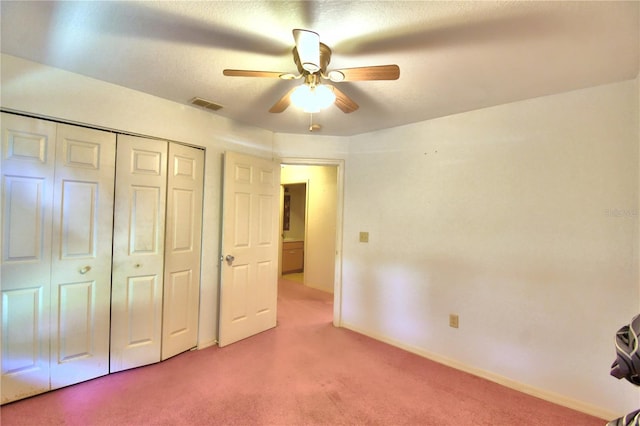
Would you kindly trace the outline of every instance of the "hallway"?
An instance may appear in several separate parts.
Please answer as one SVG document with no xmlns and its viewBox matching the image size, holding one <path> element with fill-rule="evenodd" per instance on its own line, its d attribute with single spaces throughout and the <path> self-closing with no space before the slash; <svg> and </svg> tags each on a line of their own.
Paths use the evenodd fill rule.
<svg viewBox="0 0 640 426">
<path fill-rule="evenodd" d="M 289 281 L 293 281 L 302 284 L 304 283 L 304 272 L 296 272 L 298 273 L 295 273 L 283 274 L 281 278 Z"/>
</svg>

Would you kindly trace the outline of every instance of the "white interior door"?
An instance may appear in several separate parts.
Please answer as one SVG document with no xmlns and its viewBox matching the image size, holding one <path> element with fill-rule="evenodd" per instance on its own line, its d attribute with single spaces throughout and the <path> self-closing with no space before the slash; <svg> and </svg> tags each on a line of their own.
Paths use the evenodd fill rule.
<svg viewBox="0 0 640 426">
<path fill-rule="evenodd" d="M 163 274 L 164 268 L 164 246 L 167 146 L 167 142 L 123 135 L 118 135 L 118 144 L 116 166 L 116 191 L 114 219 L 111 326 L 111 348 L 110 371 L 114 372 L 160 361 L 161 347 Z"/>
<path fill-rule="evenodd" d="M 223 218 L 221 281 L 219 333 L 219 345 L 224 346 L 276 326 L 279 223 L 280 162 L 227 152 L 224 161 Z"/>
<path fill-rule="evenodd" d="M 203 184 L 204 158 L 203 150 L 170 142 L 168 164 L 166 233 L 165 244 L 165 263 L 162 344 L 162 356 L 163 360 L 195 347 L 197 343 L 199 303 Z"/>
<path fill-rule="evenodd" d="M 2 373 L 1 378 L 2 404 L 49 390 L 49 368 L 50 342 L 49 315 L 51 267 L 51 241 L 56 125 L 53 123 L 2 113 L 2 261 L 1 278 L 2 300 L 1 306 L 2 330 Z"/>
<path fill-rule="evenodd" d="M 51 388 L 57 388 L 107 374 L 109 370 L 109 339 L 113 210 L 116 136 L 112 133 L 74 126 L 59 124 L 57 130 L 53 225 L 53 238 L 51 280 Z"/>
</svg>

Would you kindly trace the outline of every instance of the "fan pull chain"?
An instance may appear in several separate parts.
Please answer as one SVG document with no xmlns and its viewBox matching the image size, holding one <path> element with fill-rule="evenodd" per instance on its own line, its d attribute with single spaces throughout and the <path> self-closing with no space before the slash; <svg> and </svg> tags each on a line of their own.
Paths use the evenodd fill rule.
<svg viewBox="0 0 640 426">
<path fill-rule="evenodd" d="M 313 115 L 314 114 L 310 113 L 310 117 L 309 130 L 311 132 L 317 131 L 321 129 L 321 126 L 318 124 L 314 124 L 313 121 Z"/>
</svg>

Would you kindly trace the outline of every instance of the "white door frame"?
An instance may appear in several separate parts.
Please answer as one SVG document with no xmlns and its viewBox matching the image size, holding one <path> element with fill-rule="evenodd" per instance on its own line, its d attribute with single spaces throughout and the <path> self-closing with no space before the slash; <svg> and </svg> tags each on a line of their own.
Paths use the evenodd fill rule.
<svg viewBox="0 0 640 426">
<path fill-rule="evenodd" d="M 342 309 L 342 248 L 343 224 L 344 186 L 344 160 L 340 159 L 320 159 L 308 158 L 282 157 L 280 160 L 281 165 L 321 166 L 337 166 L 337 172 L 336 228 L 336 245 L 334 281 L 333 325 L 340 328 L 342 325 L 341 317 Z"/>
</svg>

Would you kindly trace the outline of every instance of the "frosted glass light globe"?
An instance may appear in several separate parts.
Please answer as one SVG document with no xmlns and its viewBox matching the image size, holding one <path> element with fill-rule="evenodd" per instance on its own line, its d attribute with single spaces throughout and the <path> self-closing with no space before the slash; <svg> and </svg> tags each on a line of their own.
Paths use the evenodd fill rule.
<svg viewBox="0 0 640 426">
<path fill-rule="evenodd" d="M 325 85 L 318 85 L 314 87 L 311 87 L 305 84 L 298 87 L 291 95 L 291 102 L 296 106 L 303 109 L 304 112 L 311 113 L 316 113 L 329 106 L 335 102 L 335 95 L 331 89 Z"/>
</svg>

